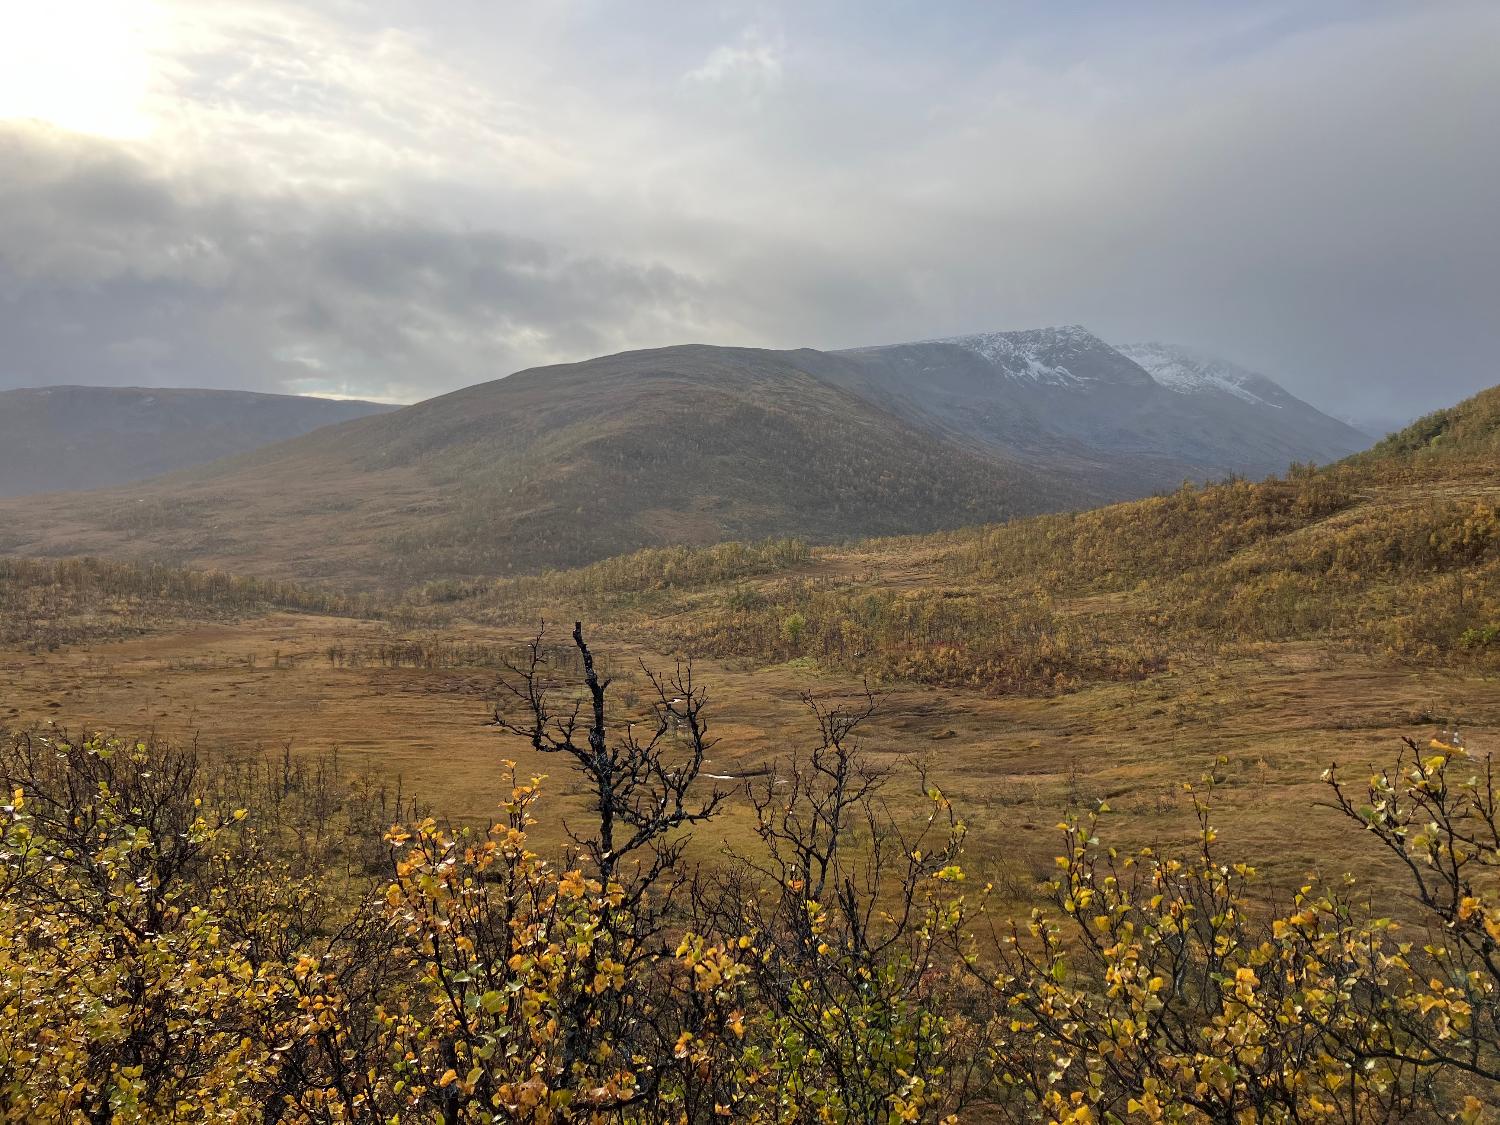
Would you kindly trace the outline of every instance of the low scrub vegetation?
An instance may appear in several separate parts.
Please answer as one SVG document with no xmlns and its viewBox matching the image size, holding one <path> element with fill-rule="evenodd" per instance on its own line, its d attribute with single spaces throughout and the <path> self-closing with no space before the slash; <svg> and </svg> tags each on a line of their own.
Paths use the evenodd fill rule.
<svg viewBox="0 0 1500 1125">
<path fill-rule="evenodd" d="M 752 544 L 729 542 L 708 547 L 648 548 L 575 569 L 483 582 L 443 582 L 427 584 L 419 592 L 419 599 L 434 603 L 464 602 L 479 616 L 531 609 L 546 602 L 565 599 L 581 604 L 668 591 L 677 592 L 783 571 L 805 564 L 813 557 L 807 544 L 797 539 L 776 539 Z"/>
<path fill-rule="evenodd" d="M 0 643 L 45 648 L 160 629 L 164 624 L 186 620 L 229 619 L 280 609 L 344 615 L 371 615 L 377 611 L 371 599 L 315 589 L 291 583 L 240 577 L 216 571 L 197 571 L 88 558 L 33 560 L 0 557 Z"/>
<path fill-rule="evenodd" d="M 1049 905 L 1016 918 L 966 869 L 964 812 L 922 774 L 876 769 L 859 748 L 877 698 L 837 706 L 808 697 L 807 737 L 733 796 L 700 772 L 714 745 L 711 708 L 692 668 L 645 676 L 642 701 L 618 708 L 606 673 L 576 628 L 571 643 L 541 638 L 508 656 L 494 711 L 497 770 L 505 736 L 557 760 L 591 795 L 592 818 L 558 854 L 540 854 L 530 829 L 546 809 L 545 782 L 519 775 L 490 826 L 449 825 L 335 761 L 211 759 L 194 748 L 48 731 L 14 734 L 0 763 L 0 1118 L 25 1121 L 490 1122 L 642 1121 L 1479 1121 L 1500 1095 L 1500 801 L 1489 758 L 1450 737 L 1404 748 L 1368 780 L 1327 773 L 1327 803 L 1404 870 L 1413 896 L 1398 918 L 1370 908 L 1357 883 L 1307 884 L 1284 899 L 1223 850 L 1212 825 L 1213 781 L 1189 787 L 1198 845 L 1182 854 L 1111 849 L 1106 805 L 1063 821 Z M 750 842 L 703 866 L 687 862 L 686 833 L 709 832 L 730 796 L 752 811 Z"/>
<path fill-rule="evenodd" d="M 1137 678 L 1235 646 L 1302 640 L 1322 640 L 1352 651 L 1439 662 L 1491 663 L 1498 653 L 1484 632 L 1500 618 L 1500 494 L 1479 484 L 1413 485 L 1356 465 L 1327 470 L 1295 469 L 1283 479 L 1184 487 L 1166 496 L 1081 513 L 1036 517 L 981 530 L 815 551 L 797 577 L 748 566 L 722 577 L 702 566 L 697 584 L 666 585 L 638 568 L 589 569 L 508 586 L 511 596 L 485 606 L 494 619 L 515 621 L 579 604 L 683 653 L 764 663 L 811 657 L 823 666 L 880 676 L 1005 692 L 1055 692 L 1094 682 Z"/>
<path fill-rule="evenodd" d="M 1073 591 L 1129 590 L 1144 579 L 1180 573 L 1227 561 L 1239 551 L 1304 528 L 1350 507 L 1357 501 L 1354 491 L 1341 475 L 1297 469 L 1285 479 L 1254 483 L 1242 480 L 1205 486 L 1187 485 L 1168 495 L 1083 512 L 1018 521 L 978 534 L 950 557 L 949 570 L 955 577 L 1004 582 L 1024 574 L 1054 589 Z"/>
<path fill-rule="evenodd" d="M 664 649 L 691 655 L 769 663 L 798 660 L 861 674 L 1001 692 L 1053 693 L 1096 682 L 1133 679 L 1241 646 L 1314 639 L 1348 651 L 1429 662 L 1491 665 L 1500 653 L 1488 637 L 1500 614 L 1500 497 L 1491 484 L 1496 398 L 1491 392 L 1391 437 L 1373 452 L 1324 469 L 1296 465 L 1282 478 L 1183 487 L 1169 494 L 1085 512 L 1035 517 L 978 529 L 812 550 L 793 542 L 640 552 L 578 570 L 430 591 L 420 602 L 444 601 L 455 614 L 488 623 L 520 624 L 544 615 L 584 611 Z"/>
<path fill-rule="evenodd" d="M 1166 647 L 1149 631 L 1111 636 L 1108 622 L 1061 607 L 1043 590 L 1030 588 L 1005 597 L 966 589 L 855 590 L 815 580 L 779 583 L 760 591 L 738 591 L 719 606 L 664 620 L 657 628 L 663 644 L 690 654 L 774 662 L 809 657 L 826 666 L 921 682 L 973 686 L 988 690 L 1048 692 L 1071 689 L 1085 682 L 1141 678 L 1166 666 Z"/>
<path fill-rule="evenodd" d="M 1408 474 L 1451 473 L 1456 470 L 1483 472 L 1486 465 L 1492 467 L 1500 453 L 1500 388 L 1491 388 L 1458 405 L 1427 415 L 1403 430 L 1386 437 L 1370 450 L 1349 459 L 1351 465 L 1395 467 Z"/>
<path fill-rule="evenodd" d="M 797 660 L 856 674 L 1002 692 L 1053 693 L 1099 682 L 1136 679 L 1236 647 L 1314 640 L 1348 651 L 1429 662 L 1494 666 L 1500 655 L 1491 635 L 1500 617 L 1500 496 L 1492 482 L 1497 397 L 1490 392 L 1394 435 L 1375 450 L 1322 470 L 1296 465 L 1284 478 L 1187 486 L 1160 497 L 1073 514 L 1043 516 L 977 529 L 814 549 L 797 539 L 641 550 L 576 569 L 494 579 L 432 581 L 401 596 L 360 596 L 216 574 L 94 562 L 0 564 L 0 596 L 6 640 L 48 646 L 147 628 L 153 621 L 280 608 L 377 617 L 410 631 L 454 620 L 513 629 L 546 616 L 590 616 L 661 651 L 769 664 Z M 400 635 L 390 646 L 421 644 L 438 664 L 476 663 L 447 643 Z"/>
</svg>

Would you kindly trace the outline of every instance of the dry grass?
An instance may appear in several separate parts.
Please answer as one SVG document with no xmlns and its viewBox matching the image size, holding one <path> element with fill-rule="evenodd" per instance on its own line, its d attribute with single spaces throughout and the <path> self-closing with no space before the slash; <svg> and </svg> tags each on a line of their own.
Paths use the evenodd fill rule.
<svg viewBox="0 0 1500 1125">
<path fill-rule="evenodd" d="M 1500 690 L 1493 676 L 1432 668 L 1415 670 L 1305 642 L 1271 646 L 1126 683 L 1095 684 L 1056 698 L 1018 697 L 907 684 L 889 684 L 866 746 L 872 757 L 897 771 L 891 794 L 899 800 L 905 761 L 922 757 L 971 822 L 971 863 L 1021 903 L 1051 871 L 1056 821 L 1067 809 L 1106 799 L 1114 811 L 1111 833 L 1119 842 L 1171 846 L 1188 842 L 1193 826 L 1180 784 L 1216 772 L 1218 819 L 1229 852 L 1256 861 L 1280 883 L 1357 869 L 1382 895 L 1396 885 L 1364 839 L 1319 805 L 1319 772 L 1334 759 L 1354 769 L 1383 760 L 1403 733 L 1423 736 L 1458 721 L 1475 747 L 1491 745 L 1500 729 Z M 55 721 L 200 740 L 221 752 L 320 753 L 336 747 L 355 772 L 363 768 L 450 817 L 487 818 L 507 791 L 500 763 L 507 757 L 553 778 L 544 839 L 560 845 L 564 823 L 587 815 L 563 761 L 537 755 L 487 726 L 496 673 L 482 667 L 388 667 L 370 660 L 330 662 L 328 649 L 372 653 L 392 638 L 388 626 L 342 619 L 282 614 L 261 619 L 79 646 L 44 654 L 0 650 L 0 720 L 12 726 Z M 760 667 L 708 661 L 698 667 L 711 689 L 715 733 L 721 738 L 708 770 L 737 776 L 762 766 L 811 736 L 799 693 L 855 694 L 860 681 L 795 663 Z M 665 658 L 627 642 L 606 625 L 594 634 L 619 680 L 615 695 L 628 710 L 635 659 L 661 665 Z M 700 858 L 748 838 L 747 805 L 735 800 L 723 820 L 694 843 Z M 521 632 L 467 627 L 450 633 L 449 641 L 504 647 L 523 638 Z"/>
</svg>

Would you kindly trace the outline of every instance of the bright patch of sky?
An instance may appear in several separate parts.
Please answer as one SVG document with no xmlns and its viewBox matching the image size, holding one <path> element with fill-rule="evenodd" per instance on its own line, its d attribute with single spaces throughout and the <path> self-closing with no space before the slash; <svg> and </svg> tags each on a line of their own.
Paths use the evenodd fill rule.
<svg viewBox="0 0 1500 1125">
<path fill-rule="evenodd" d="M 150 130 L 146 104 L 153 73 L 149 45 L 162 28 L 166 15 L 148 0 L 7 0 L 0 4 L 0 119 L 33 120 L 84 133 L 117 138 L 144 137 Z"/>
</svg>

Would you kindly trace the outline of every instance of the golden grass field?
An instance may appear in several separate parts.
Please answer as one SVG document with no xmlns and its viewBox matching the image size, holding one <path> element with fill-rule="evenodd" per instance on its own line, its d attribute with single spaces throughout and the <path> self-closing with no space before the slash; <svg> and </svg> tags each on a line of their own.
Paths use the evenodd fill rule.
<svg viewBox="0 0 1500 1125">
<path fill-rule="evenodd" d="M 1253 861 L 1282 886 L 1314 873 L 1331 878 L 1353 869 L 1379 894 L 1398 884 L 1362 837 L 1320 803 L 1319 772 L 1335 760 L 1359 774 L 1390 757 L 1402 735 L 1426 738 L 1458 721 L 1471 747 L 1491 747 L 1500 729 L 1500 686 L 1493 675 L 1436 668 L 1413 669 L 1307 642 L 1272 645 L 1129 682 L 1100 684 L 1048 699 L 896 683 L 880 686 L 881 709 L 864 742 L 873 760 L 894 769 L 887 795 L 897 804 L 917 783 L 905 762 L 923 759 L 970 825 L 969 865 L 1020 904 L 1051 874 L 1058 817 L 1105 799 L 1112 810 L 1105 831 L 1120 844 L 1186 846 L 1193 834 L 1192 809 L 1180 786 L 1213 770 L 1219 777 L 1213 800 L 1226 855 Z M 441 816 L 468 820 L 489 817 L 509 788 L 502 762 L 513 758 L 523 774 L 546 773 L 552 778 L 539 838 L 560 845 L 562 823 L 584 811 L 566 761 L 540 755 L 488 725 L 496 684 L 492 669 L 334 666 L 327 650 L 372 648 L 394 635 L 385 624 L 284 613 L 237 623 L 205 625 L 33 654 L 14 648 L 0 651 L 0 716 L 9 726 L 60 723 L 198 741 L 214 754 L 317 755 L 337 749 L 347 770 L 416 798 Z M 720 739 L 706 768 L 710 773 L 741 776 L 810 740 L 801 692 L 837 697 L 863 691 L 858 678 L 821 672 L 801 661 L 768 666 L 700 661 L 694 671 L 710 689 L 713 732 Z M 611 637 L 607 627 L 595 633 L 595 646 L 618 670 L 616 696 L 641 686 L 632 661 L 669 668 L 670 659 Z M 749 844 L 748 805 L 737 799 L 718 822 L 698 832 L 693 851 L 705 860 L 726 844 Z M 464 626 L 452 637 L 492 643 L 520 642 L 523 632 Z"/>
</svg>

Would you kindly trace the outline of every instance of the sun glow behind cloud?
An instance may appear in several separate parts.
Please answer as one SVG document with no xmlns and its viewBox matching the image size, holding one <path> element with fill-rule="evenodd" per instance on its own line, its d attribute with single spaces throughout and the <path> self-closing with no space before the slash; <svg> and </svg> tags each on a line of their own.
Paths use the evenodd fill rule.
<svg viewBox="0 0 1500 1125">
<path fill-rule="evenodd" d="M 0 119 L 35 119 L 75 132 L 124 139 L 142 138 L 152 131 L 146 107 L 152 74 L 149 40 L 162 15 L 152 0 L 0 0 Z"/>
<path fill-rule="evenodd" d="M 690 342 L 837 347 L 1078 320 L 1110 339 L 1167 338 L 1224 354 L 1277 376 L 1317 404 L 1369 398 L 1368 412 L 1419 413 L 1492 382 L 1500 227 L 1490 221 L 1500 150 L 1487 144 L 1485 109 L 1500 97 L 1500 5 L 1474 0 L 1417 8 L 1391 0 L 1307 6 L 1264 0 L 1229 7 L 1155 0 L 1129 5 L 954 0 L 931 11 L 899 2 L 726 0 L 715 4 L 414 4 L 407 0 L 0 0 L 0 387 L 71 382 L 237 386 L 410 400 L 523 368 L 638 347 Z"/>
</svg>

